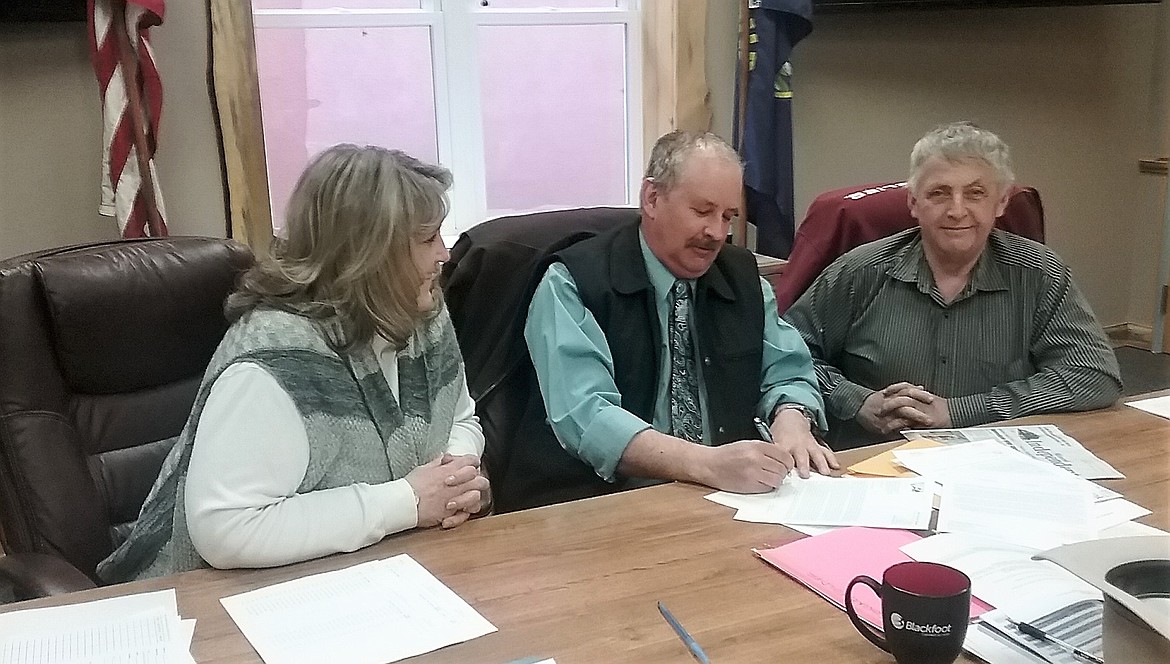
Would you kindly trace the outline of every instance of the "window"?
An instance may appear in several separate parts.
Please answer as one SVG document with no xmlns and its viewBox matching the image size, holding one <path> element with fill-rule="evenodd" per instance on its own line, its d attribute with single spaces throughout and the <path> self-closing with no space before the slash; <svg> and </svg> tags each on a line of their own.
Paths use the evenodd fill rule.
<svg viewBox="0 0 1170 664">
<path fill-rule="evenodd" d="M 255 48 L 273 226 L 279 230 L 285 203 L 299 173 L 311 155 L 336 142 L 370 143 L 399 148 L 419 158 L 442 163 L 455 173 L 451 213 L 443 232 L 449 238 L 489 217 L 514 212 L 582 205 L 635 204 L 643 152 L 641 33 L 637 0 L 253 0 Z"/>
<path fill-rule="evenodd" d="M 260 86 L 256 73 L 256 42 L 252 4 L 238 0 L 211 0 L 212 86 L 220 131 L 229 222 L 228 235 L 248 244 L 259 258 L 267 254 L 273 229 L 260 101 Z M 641 104 L 641 122 L 629 123 L 626 136 L 635 149 L 634 132 L 641 126 L 642 145 L 639 158 L 629 160 L 638 173 L 654 139 L 672 129 L 706 130 L 710 123 L 704 67 L 706 48 L 707 0 L 636 0 L 641 28 L 642 49 L 627 50 L 627 69 L 636 56 L 642 61 L 640 99 L 638 81 L 626 82 L 627 117 L 632 117 L 631 105 Z M 446 2 L 463 1 L 464 34 L 467 26 L 487 25 L 494 20 L 509 20 L 504 12 L 521 13 L 538 4 L 538 0 L 489 0 L 489 8 L 496 10 L 498 19 L 490 18 L 494 14 L 469 15 L 478 0 L 442 0 Z M 306 9 L 308 1 L 286 0 L 282 2 L 256 0 L 256 9 L 266 8 L 269 17 L 261 21 L 271 29 L 304 29 L 304 26 L 283 25 L 280 9 L 302 8 L 302 13 L 329 13 L 320 8 L 337 2 L 317 1 L 318 9 Z M 379 2 L 383 15 L 394 11 L 425 12 L 420 1 L 387 0 Z M 436 104 L 435 152 L 442 155 L 443 145 L 438 127 L 443 105 Z M 634 10 L 634 0 L 621 4 L 592 10 L 598 13 Z M 639 33 L 625 21 L 627 45 Z M 456 161 L 455 175 L 466 185 L 468 179 Z M 453 220 L 454 228 L 447 228 L 448 238 L 463 221 Z M 487 209 L 487 185 L 483 185 L 483 210 Z M 445 57 L 445 51 L 436 49 L 434 58 Z M 435 100 L 440 102 L 442 91 L 435 88 Z M 365 0 L 367 15 L 374 0 Z M 564 11 L 571 11 L 570 2 L 562 2 Z M 439 18 L 433 8 L 439 4 L 431 1 L 433 18 Z M 452 151 L 454 159 L 468 151 Z M 389 27 L 408 27 L 407 23 L 395 23 Z M 558 19 L 550 15 L 549 22 L 556 26 Z M 456 104 L 455 108 L 466 112 L 466 106 Z"/>
</svg>

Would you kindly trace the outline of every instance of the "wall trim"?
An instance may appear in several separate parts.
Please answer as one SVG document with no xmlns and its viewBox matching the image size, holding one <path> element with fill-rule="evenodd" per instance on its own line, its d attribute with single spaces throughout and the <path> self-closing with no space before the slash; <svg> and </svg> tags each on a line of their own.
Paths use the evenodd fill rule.
<svg viewBox="0 0 1170 664">
<path fill-rule="evenodd" d="M 1126 322 L 1103 327 L 1113 346 L 1133 346 L 1142 348 L 1150 351 L 1153 334 L 1152 326 Z"/>
</svg>

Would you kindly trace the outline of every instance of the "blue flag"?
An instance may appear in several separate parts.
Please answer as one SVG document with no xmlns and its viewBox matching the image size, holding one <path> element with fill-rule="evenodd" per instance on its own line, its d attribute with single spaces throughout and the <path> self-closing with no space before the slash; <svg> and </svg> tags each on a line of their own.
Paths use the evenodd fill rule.
<svg viewBox="0 0 1170 664">
<path fill-rule="evenodd" d="M 742 131 L 736 131 L 740 144 L 736 146 L 745 162 L 745 195 L 748 221 L 757 227 L 757 253 L 787 258 L 791 250 L 795 231 L 793 190 L 791 67 L 789 60 L 792 48 L 812 31 L 812 4 L 810 0 L 752 0 L 749 4 L 749 33 L 747 98 Z M 735 120 L 738 128 L 740 117 L 737 112 Z"/>
</svg>

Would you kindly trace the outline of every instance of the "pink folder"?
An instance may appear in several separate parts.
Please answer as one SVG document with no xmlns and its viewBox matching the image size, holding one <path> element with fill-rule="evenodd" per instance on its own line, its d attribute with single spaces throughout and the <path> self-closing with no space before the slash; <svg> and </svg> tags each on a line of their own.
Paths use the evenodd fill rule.
<svg viewBox="0 0 1170 664">
<path fill-rule="evenodd" d="M 898 548 L 919 539 L 918 535 L 905 530 L 858 527 L 848 527 L 811 537 L 807 537 L 773 549 L 752 550 L 761 558 L 820 595 L 843 610 L 846 588 L 850 581 L 858 575 L 865 574 L 880 582 L 886 569 L 894 564 L 913 560 Z M 880 629 L 882 625 L 880 602 L 869 589 L 863 587 L 855 590 L 853 598 L 856 611 L 863 620 Z M 972 620 L 992 608 L 973 596 L 970 616 Z"/>
</svg>

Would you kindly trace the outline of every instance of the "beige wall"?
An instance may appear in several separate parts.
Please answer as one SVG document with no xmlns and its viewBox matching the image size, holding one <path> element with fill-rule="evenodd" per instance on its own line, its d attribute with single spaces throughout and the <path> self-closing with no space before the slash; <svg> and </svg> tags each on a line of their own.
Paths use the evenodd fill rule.
<svg viewBox="0 0 1170 664">
<path fill-rule="evenodd" d="M 817 192 L 838 186 L 903 176 L 908 148 L 930 125 L 967 117 L 998 131 L 1014 147 L 1019 178 L 1041 190 L 1046 206 L 1049 244 L 1065 257 L 1103 322 L 1153 323 L 1164 180 L 1136 172 L 1138 158 L 1167 153 L 1168 32 L 1170 5 L 1146 5 L 877 14 L 818 17 L 814 33 L 795 52 L 796 194 L 798 217 Z M 83 25 L 0 25 L 0 257 L 63 244 L 114 237 L 114 221 L 96 215 L 100 134 L 97 87 L 89 64 Z M 225 222 L 219 159 L 206 83 L 206 9 L 201 2 L 170 3 L 166 24 L 153 33 L 167 94 L 158 162 L 173 234 L 224 235 Z M 715 131 L 730 138 L 735 66 L 736 2 L 709 2 L 707 67 Z"/>
<path fill-rule="evenodd" d="M 115 220 L 97 215 L 101 129 L 98 88 L 89 60 L 85 24 L 65 24 L 0 24 L 0 258 L 59 245 L 116 238 Z M 165 24 L 151 33 L 163 78 L 165 99 L 157 161 L 172 234 L 225 235 L 225 218 L 218 151 L 206 82 L 207 17 L 204 2 L 170 2 Z"/>
<path fill-rule="evenodd" d="M 1045 204 L 1048 244 L 1065 258 L 1103 323 L 1132 322 L 1151 326 L 1154 316 L 1164 180 L 1137 172 L 1138 158 L 1167 154 L 1167 40 L 1170 6 L 1146 5 L 891 13 L 817 17 L 813 34 L 798 46 L 793 57 L 797 218 L 817 193 L 837 186 L 904 177 L 909 149 L 922 133 L 939 122 L 968 118 L 996 131 L 1013 147 L 1019 181 L 1038 187 Z M 731 31 L 709 34 L 709 75 L 715 90 L 715 70 L 734 60 L 734 5 L 730 2 L 712 9 L 726 16 L 710 17 L 708 26 L 731 24 Z M 731 131 L 731 97 L 713 95 L 715 131 Z"/>
</svg>

